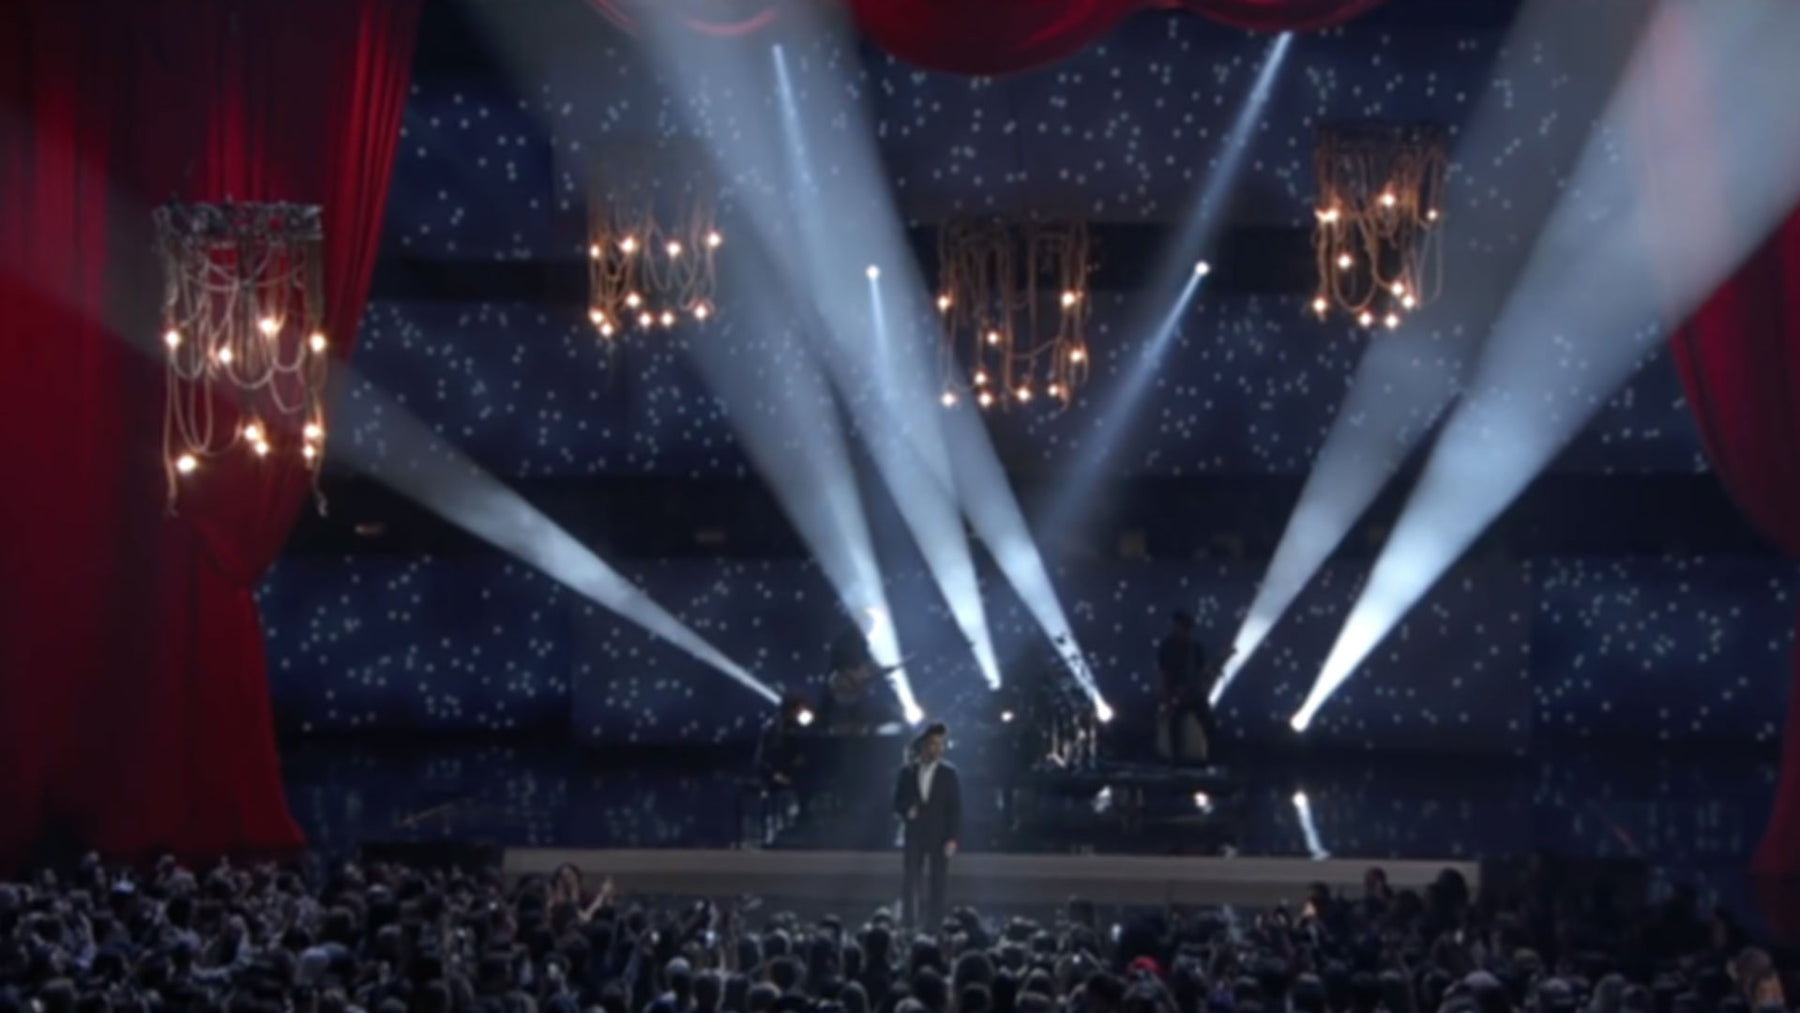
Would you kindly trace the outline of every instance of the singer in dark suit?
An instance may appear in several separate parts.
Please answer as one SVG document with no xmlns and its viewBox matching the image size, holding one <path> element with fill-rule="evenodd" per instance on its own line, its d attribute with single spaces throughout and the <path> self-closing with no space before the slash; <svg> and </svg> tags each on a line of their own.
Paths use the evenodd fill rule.
<svg viewBox="0 0 1800 1013">
<path fill-rule="evenodd" d="M 903 914 L 917 929 L 936 925 L 944 917 L 949 859 L 957 853 L 962 821 L 962 802 L 959 778 L 955 767 L 944 760 L 947 744 L 947 727 L 940 723 L 932 724 L 914 743 L 914 759 L 900 770 L 894 792 L 894 810 L 904 823 Z"/>
</svg>

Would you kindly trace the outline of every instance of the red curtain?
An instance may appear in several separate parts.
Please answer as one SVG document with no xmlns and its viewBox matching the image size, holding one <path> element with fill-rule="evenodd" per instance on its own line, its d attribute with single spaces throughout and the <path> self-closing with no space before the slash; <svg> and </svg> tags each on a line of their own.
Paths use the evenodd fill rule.
<svg viewBox="0 0 1800 1013">
<path fill-rule="evenodd" d="M 151 255 L 149 210 L 164 200 L 286 200 L 325 205 L 327 330 L 337 354 L 348 354 L 367 295 L 407 87 L 421 0 L 97 0 L 24 0 L 0 28 L 0 340 L 9 368 L 0 371 L 5 462 L 34 495 L 8 498 L 0 518 L 21 562 L 0 571 L 0 801 L 23 817 L 0 831 L 0 863 L 52 828 L 117 854 L 164 847 L 193 851 L 290 849 L 303 843 L 281 790 L 254 587 L 278 552 L 310 485 L 296 455 L 210 462 L 184 492 L 178 516 L 165 516 L 161 453 L 162 367 L 155 353 L 159 274 Z"/>
<path fill-rule="evenodd" d="M 1260 31 L 1303 31 L 1342 23 L 1384 2 L 1380 0 L 978 0 L 843 0 L 866 35 L 891 54 L 919 66 L 967 75 L 998 75 L 1026 70 L 1061 60 L 1092 44 L 1128 15 L 1151 7 L 1189 10 L 1237 27 Z M 773 23 L 786 0 L 669 0 L 689 27 L 704 34 L 726 36 L 746 34 Z M 589 0 L 598 10 L 628 29 L 634 26 L 632 7 L 653 0 Z"/>
<path fill-rule="evenodd" d="M 1800 558 L 1800 211 L 1796 211 L 1741 269 L 1714 294 L 1674 339 L 1673 352 L 1712 466 L 1746 516 L 1768 538 L 1795 558 Z M 1795 679 L 1788 706 L 1777 795 L 1772 816 L 1752 865 L 1757 873 L 1780 877 L 1800 877 L 1800 655 L 1797 651 Z"/>
<path fill-rule="evenodd" d="M 978 4 L 954 0 L 846 0 L 864 33 L 889 52 L 919 66 L 972 75 L 997 75 L 1030 69 L 1060 60 L 1092 44 L 1125 17 L 1144 8 L 1159 7 L 1192 11 L 1236 26 L 1261 31 L 1308 30 L 1344 22 L 1378 5 L 1384 0 L 986 0 Z"/>
</svg>

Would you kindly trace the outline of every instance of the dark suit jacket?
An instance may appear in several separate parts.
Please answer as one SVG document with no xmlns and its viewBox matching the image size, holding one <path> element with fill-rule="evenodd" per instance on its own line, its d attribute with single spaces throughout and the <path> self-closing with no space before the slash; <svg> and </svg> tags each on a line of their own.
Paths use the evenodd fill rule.
<svg viewBox="0 0 1800 1013">
<path fill-rule="evenodd" d="M 933 776 L 929 798 L 921 801 L 918 782 L 919 766 L 914 762 L 902 767 L 897 777 L 894 798 L 895 813 L 904 821 L 908 846 L 940 847 L 946 842 L 959 839 L 961 831 L 962 804 L 959 778 L 955 766 L 941 760 Z M 906 820 L 907 812 L 915 807 L 920 811 L 916 820 Z"/>
</svg>

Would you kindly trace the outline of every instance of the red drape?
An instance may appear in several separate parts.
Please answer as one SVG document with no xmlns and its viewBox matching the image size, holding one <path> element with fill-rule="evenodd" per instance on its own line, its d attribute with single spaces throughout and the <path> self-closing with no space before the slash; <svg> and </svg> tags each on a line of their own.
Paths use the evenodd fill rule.
<svg viewBox="0 0 1800 1013">
<path fill-rule="evenodd" d="M 1236 26 L 1261 31 L 1310 30 L 1346 21 L 1378 5 L 1384 0 L 986 0 L 978 4 L 952 0 L 847 0 L 863 32 L 886 50 L 916 65 L 964 74 L 995 75 L 1021 71 L 1060 60 L 1092 44 L 1126 16 L 1149 7 L 1189 10 Z"/>
<path fill-rule="evenodd" d="M 1800 558 L 1800 211 L 1796 211 L 1747 263 L 1712 296 L 1675 337 L 1672 349 L 1712 466 L 1746 516 L 1761 532 L 1791 555 Z M 1797 651 L 1795 679 L 1788 706 L 1777 795 L 1771 819 L 1754 859 L 1755 872 L 1772 876 L 1800 878 L 1800 655 Z"/>
<path fill-rule="evenodd" d="M 408 82 L 420 0 L 21 0 L 19 15 L 0 22 L 0 344 L 0 424 L 9 471 L 35 495 L 3 498 L 4 535 L 23 563 L 0 571 L 0 805 L 26 816 L 0 831 L 0 863 L 52 825 L 106 850 L 282 850 L 302 844 L 281 789 L 254 586 L 275 557 L 308 490 L 307 476 L 294 455 L 222 459 L 196 475 L 173 519 L 163 514 L 160 425 L 164 379 L 154 348 L 159 276 L 151 255 L 149 210 L 166 199 L 285 200 L 325 205 L 327 331 L 338 354 L 348 353 L 367 294 Z"/>
<path fill-rule="evenodd" d="M 842 0 L 853 13 L 862 31 L 888 52 L 918 66 L 970 75 L 998 75 L 1026 70 L 1063 59 L 1092 44 L 1126 16 L 1149 7 L 1189 10 L 1237 27 L 1260 31 L 1302 31 L 1340 24 L 1380 4 L 1385 0 L 978 0 Z M 685 22 L 696 31 L 712 35 L 740 35 L 772 24 L 785 0 L 682 0 L 674 5 Z M 625 27 L 633 27 L 632 7 L 653 0 L 589 0 L 597 9 Z"/>
</svg>

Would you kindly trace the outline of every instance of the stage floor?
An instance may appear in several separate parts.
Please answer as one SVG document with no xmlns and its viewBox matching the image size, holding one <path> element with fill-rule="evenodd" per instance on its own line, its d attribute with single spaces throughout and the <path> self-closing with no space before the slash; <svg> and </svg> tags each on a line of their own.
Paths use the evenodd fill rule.
<svg viewBox="0 0 1800 1013">
<path fill-rule="evenodd" d="M 1747 863 L 1768 813 L 1775 777 L 1772 762 L 1633 754 L 1615 749 L 1476 763 L 1451 757 L 1341 756 L 1308 759 L 1240 757 L 1226 782 L 1170 780 L 1138 802 L 1128 780 L 1074 779 L 1008 810 L 1003 791 L 965 764 L 965 858 L 956 871 L 966 896 L 1059 902 L 1085 884 L 1157 898 L 1293 898 L 1315 879 L 1357 882 L 1370 864 L 1419 883 L 1449 864 L 1467 870 L 1485 859 L 1548 852 L 1588 859 L 1642 859 L 1658 883 L 1693 883 L 1706 899 L 1746 911 Z M 283 755 L 290 805 L 316 848 L 345 855 L 368 843 L 476 842 L 500 848 L 518 870 L 577 855 L 585 867 L 672 885 L 718 868 L 720 890 L 818 890 L 885 902 L 897 867 L 887 785 L 787 826 L 779 817 L 771 837 L 755 840 L 740 790 L 743 758 L 687 753 L 677 757 L 601 757 L 574 749 L 484 743 L 372 744 L 316 741 L 288 746 Z M 850 803 L 866 807 L 861 818 L 844 811 Z"/>
<path fill-rule="evenodd" d="M 1190 857 L 1071 854 L 968 853 L 951 862 L 951 902 L 992 909 L 1058 905 L 1076 896 L 1118 905 L 1240 905 L 1260 907 L 1303 902 L 1311 885 L 1321 882 L 1352 896 L 1361 891 L 1365 870 L 1378 863 L 1397 889 L 1423 889 L 1448 868 L 1458 871 L 1474 889 L 1481 878 L 1478 862 L 1235 857 Z M 567 862 L 593 875 L 610 875 L 621 889 L 630 893 L 724 896 L 752 895 L 794 902 L 834 902 L 872 907 L 895 902 L 901 864 L 897 851 L 786 851 L 669 849 L 639 850 L 514 848 L 506 850 L 503 869 L 510 876 L 550 873 Z"/>
</svg>

